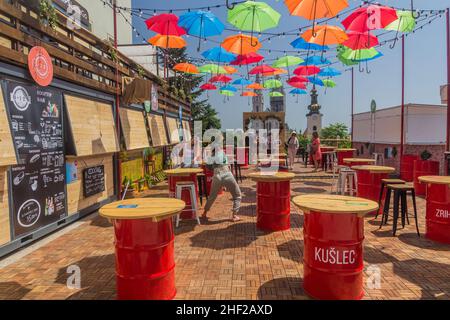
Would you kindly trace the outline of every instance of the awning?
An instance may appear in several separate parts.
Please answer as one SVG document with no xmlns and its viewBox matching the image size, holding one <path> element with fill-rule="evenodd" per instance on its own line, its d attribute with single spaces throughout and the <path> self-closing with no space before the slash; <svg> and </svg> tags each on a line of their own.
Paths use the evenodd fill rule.
<svg viewBox="0 0 450 320">
<path fill-rule="evenodd" d="M 178 119 L 169 117 L 166 117 L 166 121 L 171 145 L 172 144 L 176 144 L 180 142 L 179 129 L 179 123 Z"/>
<path fill-rule="evenodd" d="M 0 166 L 17 165 L 17 160 L 13 140 L 10 129 L 9 121 L 8 118 L 4 102 L 2 90 L 0 88 Z"/>
<path fill-rule="evenodd" d="M 148 120 L 151 138 L 152 140 L 152 146 L 156 147 L 161 146 L 165 146 L 169 144 L 167 138 L 166 132 L 165 125 L 162 115 L 154 114 L 148 114 Z"/>
<path fill-rule="evenodd" d="M 142 112 L 134 110 L 124 108 L 120 108 L 120 118 L 122 129 L 121 131 L 124 139 L 126 150 L 133 150 L 146 148 L 150 146 L 145 123 L 145 119 Z"/>
</svg>

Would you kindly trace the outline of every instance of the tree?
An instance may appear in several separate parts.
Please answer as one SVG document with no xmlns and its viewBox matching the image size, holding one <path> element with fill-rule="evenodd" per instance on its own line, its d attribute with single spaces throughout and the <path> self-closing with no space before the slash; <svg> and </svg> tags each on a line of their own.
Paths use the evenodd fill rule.
<svg viewBox="0 0 450 320">
<path fill-rule="evenodd" d="M 205 100 L 197 101 L 191 104 L 191 110 L 192 116 L 195 121 L 202 121 L 202 126 L 203 132 L 207 130 L 212 128 L 219 129 L 221 128 L 221 122 L 217 115 L 217 111 Z"/>
<path fill-rule="evenodd" d="M 323 139 L 335 139 L 339 138 L 342 139 L 346 139 L 348 136 L 348 128 L 345 124 L 341 123 L 335 123 L 337 124 L 332 124 L 326 127 L 322 128 L 321 132 L 320 132 L 322 140 Z"/>
</svg>

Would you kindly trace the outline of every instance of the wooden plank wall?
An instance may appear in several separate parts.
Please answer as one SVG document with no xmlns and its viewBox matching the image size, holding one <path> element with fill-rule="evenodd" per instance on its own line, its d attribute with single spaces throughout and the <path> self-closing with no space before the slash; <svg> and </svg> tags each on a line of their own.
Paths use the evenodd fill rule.
<svg viewBox="0 0 450 320">
<path fill-rule="evenodd" d="M 174 118 L 168 117 L 166 117 L 166 122 L 168 130 L 170 142 L 172 144 L 176 144 L 180 142 L 179 134 L 178 130 L 179 126 L 178 120 Z"/>
<path fill-rule="evenodd" d="M 141 149 L 149 147 L 149 140 L 147 135 L 147 131 L 144 117 L 142 112 L 130 109 L 120 108 L 120 119 L 122 127 L 122 133 L 124 138 L 126 149 L 128 151 L 132 150 Z"/>
<path fill-rule="evenodd" d="M 0 166 L 14 165 L 18 163 L 17 162 L 14 144 L 10 129 L 9 122 L 6 110 L 6 106 L 4 102 L 3 93 L 0 87 Z"/>
<path fill-rule="evenodd" d="M 191 131 L 190 122 L 186 120 L 184 120 L 182 121 L 183 125 L 183 129 L 184 129 L 183 135 L 187 135 L 184 137 L 186 141 L 190 141 L 192 139 L 192 135 Z"/>
<path fill-rule="evenodd" d="M 160 146 L 164 146 L 169 144 L 168 142 L 166 133 L 164 120 L 162 115 L 150 114 L 148 114 L 148 120 L 150 132 L 152 140 L 152 146 L 156 147 Z"/>
<path fill-rule="evenodd" d="M 113 160 L 112 155 L 98 155 L 100 156 L 80 157 L 70 157 L 67 161 L 77 161 L 77 166 L 78 180 L 75 181 L 67 185 L 67 196 L 68 214 L 71 215 L 81 210 L 96 204 L 114 195 L 114 183 Z M 87 198 L 84 198 L 83 193 L 83 183 L 82 185 L 83 169 L 90 167 L 97 165 L 104 165 L 105 173 L 105 191 Z"/>
<path fill-rule="evenodd" d="M 7 177 L 8 167 L 0 167 L 0 246 L 7 243 L 11 240 L 10 235 L 11 230 L 10 229 L 9 207 L 8 192 L 8 185 L 7 181 L 8 181 Z"/>
</svg>

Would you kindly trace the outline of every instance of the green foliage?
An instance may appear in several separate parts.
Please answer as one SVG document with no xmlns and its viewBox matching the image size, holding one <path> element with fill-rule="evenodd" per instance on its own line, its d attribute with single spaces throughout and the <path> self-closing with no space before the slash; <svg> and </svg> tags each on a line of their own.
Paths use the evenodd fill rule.
<svg viewBox="0 0 450 320">
<path fill-rule="evenodd" d="M 337 124 L 332 124 L 322 129 L 320 133 L 321 137 L 321 139 L 337 139 L 338 137 L 341 139 L 346 139 L 348 136 L 348 128 L 345 124 L 341 123 L 335 123 Z"/>
<path fill-rule="evenodd" d="M 48 24 L 51 28 L 55 29 L 57 26 L 58 20 L 56 10 L 52 5 L 51 3 L 46 0 L 41 0 L 39 6 L 39 17 L 41 21 Z"/>
<path fill-rule="evenodd" d="M 421 155 L 421 159 L 425 161 L 430 159 L 432 156 L 432 155 L 428 150 L 424 150 L 421 154 L 420 157 Z"/>
<path fill-rule="evenodd" d="M 305 151 L 309 143 L 311 143 L 311 140 L 307 137 L 302 135 L 297 135 L 299 143 L 299 147 L 305 149 Z"/>
<path fill-rule="evenodd" d="M 195 121 L 202 121 L 203 132 L 207 130 L 212 128 L 219 129 L 221 128 L 221 122 L 217 115 L 218 115 L 217 111 L 206 101 L 208 100 L 204 100 L 200 101 L 196 101 L 191 104 L 191 110 L 192 116 Z"/>
</svg>

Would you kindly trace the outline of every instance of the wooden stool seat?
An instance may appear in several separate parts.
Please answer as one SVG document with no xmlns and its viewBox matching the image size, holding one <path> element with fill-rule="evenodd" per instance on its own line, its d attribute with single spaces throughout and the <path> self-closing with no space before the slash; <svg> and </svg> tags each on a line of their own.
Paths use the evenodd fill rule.
<svg viewBox="0 0 450 320">
<path fill-rule="evenodd" d="M 408 184 L 404 183 L 406 184 L 389 184 L 385 187 L 395 190 L 404 190 L 409 191 L 414 190 L 414 186 L 412 184 Z"/>
<path fill-rule="evenodd" d="M 177 183 L 176 181 L 176 185 L 184 186 L 191 185 L 195 185 L 194 182 L 190 181 L 178 181 Z"/>
<path fill-rule="evenodd" d="M 388 178 L 386 179 L 382 179 L 382 183 L 389 184 L 399 184 L 406 183 L 406 181 L 399 179 L 394 179 Z"/>
</svg>

